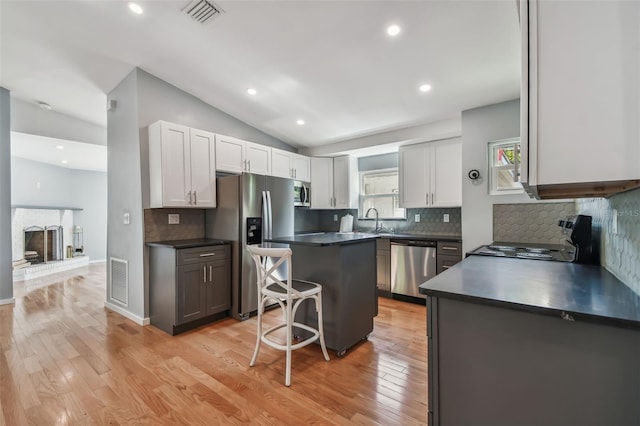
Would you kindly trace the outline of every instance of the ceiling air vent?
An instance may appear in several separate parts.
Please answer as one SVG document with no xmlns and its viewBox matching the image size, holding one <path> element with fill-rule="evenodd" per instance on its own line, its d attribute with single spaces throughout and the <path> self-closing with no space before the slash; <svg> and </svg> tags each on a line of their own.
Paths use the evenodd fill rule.
<svg viewBox="0 0 640 426">
<path fill-rule="evenodd" d="M 224 13 L 224 10 L 214 3 L 206 0 L 193 0 L 182 10 L 193 19 L 199 23 L 203 24 L 212 20 L 223 13 Z"/>
</svg>

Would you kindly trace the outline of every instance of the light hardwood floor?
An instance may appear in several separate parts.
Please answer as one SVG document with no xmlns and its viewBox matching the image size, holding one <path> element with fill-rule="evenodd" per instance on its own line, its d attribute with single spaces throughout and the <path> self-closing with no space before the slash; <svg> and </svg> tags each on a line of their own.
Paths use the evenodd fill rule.
<svg viewBox="0 0 640 426">
<path fill-rule="evenodd" d="M 324 361 L 318 345 L 311 345 L 294 352 L 292 359 L 292 386 L 284 387 L 284 353 L 263 345 L 256 367 L 248 366 L 255 342 L 255 317 L 243 322 L 226 319 L 174 337 L 168 335 L 152 326 L 142 327 L 103 307 L 105 296 L 105 266 L 99 263 L 83 270 L 81 274 L 65 273 L 47 281 L 15 285 L 16 306 L 0 306 L 0 425 L 73 425 L 96 424 L 144 425 L 311 424 L 363 424 L 400 425 L 426 424 L 427 404 L 427 356 L 424 306 L 381 298 L 373 335 L 339 359 L 330 351 L 331 361 Z M 266 314 L 267 321 L 274 321 L 275 310 Z"/>
</svg>

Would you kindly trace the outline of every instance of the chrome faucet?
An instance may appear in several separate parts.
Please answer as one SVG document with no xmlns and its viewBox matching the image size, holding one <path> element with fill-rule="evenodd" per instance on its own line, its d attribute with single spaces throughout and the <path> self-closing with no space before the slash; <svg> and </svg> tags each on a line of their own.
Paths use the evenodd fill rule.
<svg viewBox="0 0 640 426">
<path fill-rule="evenodd" d="M 375 213 L 375 233 L 379 233 L 382 229 L 379 225 L 379 214 L 378 210 L 374 207 L 370 207 L 365 214 L 365 218 L 368 218 L 369 216 L 370 211 L 373 210 Z"/>
</svg>

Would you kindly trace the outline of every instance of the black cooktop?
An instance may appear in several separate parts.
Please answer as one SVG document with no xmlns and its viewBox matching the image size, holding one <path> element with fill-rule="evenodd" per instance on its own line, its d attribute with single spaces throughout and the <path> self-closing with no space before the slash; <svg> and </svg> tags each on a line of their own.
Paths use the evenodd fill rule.
<svg viewBox="0 0 640 426">
<path fill-rule="evenodd" d="M 494 242 L 493 244 L 481 246 L 466 254 L 469 255 L 475 255 L 501 257 L 507 257 L 525 259 L 551 261 L 572 262 L 575 258 L 575 247 L 568 245 L 538 244 L 530 243 Z"/>
</svg>

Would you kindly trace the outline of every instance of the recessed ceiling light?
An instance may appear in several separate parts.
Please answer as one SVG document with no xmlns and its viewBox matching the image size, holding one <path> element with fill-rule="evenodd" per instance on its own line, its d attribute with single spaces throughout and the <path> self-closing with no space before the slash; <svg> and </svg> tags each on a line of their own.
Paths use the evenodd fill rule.
<svg viewBox="0 0 640 426">
<path fill-rule="evenodd" d="M 62 160 L 61 162 L 62 164 L 66 164 L 69 162 L 66 160 Z"/>
<path fill-rule="evenodd" d="M 424 85 L 419 86 L 419 90 L 422 92 L 428 92 L 432 89 L 431 85 L 427 84 L 422 84 Z"/>
<path fill-rule="evenodd" d="M 51 105 L 45 102 L 39 101 L 38 104 L 43 110 L 48 110 L 46 111 L 52 110 L 52 109 Z"/>
<path fill-rule="evenodd" d="M 254 95 L 258 94 L 257 93 L 256 89 L 252 88 L 247 88 L 246 92 L 250 95 L 254 96 Z"/>
<path fill-rule="evenodd" d="M 143 8 L 138 4 L 133 2 L 129 2 L 128 5 L 129 9 L 136 14 L 140 15 L 141 14 L 143 13 Z"/>
<path fill-rule="evenodd" d="M 62 145 L 57 145 L 56 148 L 60 150 L 63 150 L 64 148 L 64 146 Z"/>
<path fill-rule="evenodd" d="M 389 25 L 391 26 L 387 27 L 387 34 L 391 36 L 397 36 L 400 32 L 400 27 L 397 25 Z"/>
<path fill-rule="evenodd" d="M 305 124 L 305 121 L 301 119 L 298 119 L 296 122 L 297 125 L 301 126 Z"/>
</svg>

